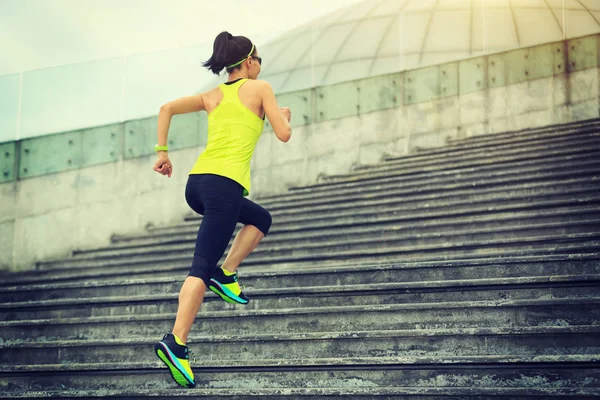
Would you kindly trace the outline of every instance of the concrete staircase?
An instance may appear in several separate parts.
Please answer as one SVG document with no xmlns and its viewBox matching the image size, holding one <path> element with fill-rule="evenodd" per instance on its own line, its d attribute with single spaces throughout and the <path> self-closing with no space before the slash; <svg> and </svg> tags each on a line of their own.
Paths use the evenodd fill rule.
<svg viewBox="0 0 600 400">
<path fill-rule="evenodd" d="M 331 176 L 312 186 L 291 188 L 287 194 L 257 200 L 274 215 L 272 232 L 240 268 L 240 279 L 252 300 L 248 306 L 228 305 L 209 292 L 189 338 L 197 389 L 178 388 L 153 353 L 153 344 L 172 328 L 177 307 L 177 294 L 188 271 L 200 218 L 192 215 L 176 226 L 151 227 L 143 234 L 114 237 L 112 247 L 76 251 L 71 258 L 37 263 L 35 271 L 4 275 L 0 287 L 0 399 L 43 398 L 141 398 L 260 399 L 546 399 L 565 398 L 590 399 L 600 397 L 600 120 L 453 141 L 443 149 L 424 150 L 407 157 L 388 159 L 378 165 L 361 167 L 347 175 Z"/>
</svg>

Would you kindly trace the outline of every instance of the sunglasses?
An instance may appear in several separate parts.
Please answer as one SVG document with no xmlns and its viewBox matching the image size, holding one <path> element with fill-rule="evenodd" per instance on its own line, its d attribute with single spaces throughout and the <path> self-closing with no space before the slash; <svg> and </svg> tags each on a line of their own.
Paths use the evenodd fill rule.
<svg viewBox="0 0 600 400">
<path fill-rule="evenodd" d="M 259 65 L 262 65 L 262 58 L 257 56 L 251 56 L 251 58 L 256 59 L 258 61 Z"/>
</svg>

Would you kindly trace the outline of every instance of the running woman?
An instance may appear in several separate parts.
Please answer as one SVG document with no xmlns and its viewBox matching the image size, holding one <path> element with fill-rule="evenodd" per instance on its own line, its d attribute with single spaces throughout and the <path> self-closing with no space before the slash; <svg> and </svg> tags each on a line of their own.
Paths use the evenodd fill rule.
<svg viewBox="0 0 600 400">
<path fill-rule="evenodd" d="M 203 216 L 197 237 L 192 265 L 180 291 L 177 315 L 172 332 L 165 335 L 155 346 L 155 353 L 168 367 L 174 380 L 182 387 L 195 388 L 194 374 L 190 367 L 187 343 L 188 335 L 208 288 L 230 303 L 247 304 L 249 300 L 238 284 L 237 267 L 267 234 L 271 225 L 271 217 L 268 211 L 246 198 L 250 191 L 250 161 L 263 128 L 266 115 L 278 139 L 286 143 L 291 138 L 290 109 L 279 107 L 270 83 L 256 79 L 261 71 L 261 59 L 256 48 L 248 38 L 223 32 L 215 38 L 212 57 L 202 65 L 217 75 L 225 68 L 228 74 L 228 81 L 207 92 L 174 100 L 161 107 L 158 120 L 158 143 L 155 148 L 159 156 L 153 170 L 170 178 L 174 169 L 168 157 L 167 139 L 171 116 L 178 114 L 202 111 L 208 112 L 208 138 L 206 147 L 190 171 L 185 191 L 186 202 L 195 212 Z M 244 225 L 237 235 L 223 264 L 217 269 L 217 263 L 223 255 L 238 222 Z"/>
</svg>

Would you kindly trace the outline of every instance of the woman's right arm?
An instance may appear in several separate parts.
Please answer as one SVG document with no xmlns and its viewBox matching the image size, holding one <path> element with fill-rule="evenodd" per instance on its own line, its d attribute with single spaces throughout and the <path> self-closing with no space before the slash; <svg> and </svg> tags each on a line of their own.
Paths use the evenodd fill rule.
<svg viewBox="0 0 600 400">
<path fill-rule="evenodd" d="M 160 109 L 158 119 L 158 146 L 166 146 L 167 142 L 171 119 L 175 115 L 205 110 L 204 101 L 205 92 L 192 96 L 185 96 L 165 104 Z M 169 177 L 172 175 L 173 167 L 169 159 L 166 151 L 158 151 L 158 159 L 154 166 L 153 170 Z"/>
<path fill-rule="evenodd" d="M 271 85 L 265 81 L 259 81 L 262 83 L 261 90 L 262 104 L 266 115 L 272 127 L 275 134 L 279 140 L 286 142 L 290 140 L 292 129 L 288 119 L 284 115 L 278 105 Z"/>
<path fill-rule="evenodd" d="M 205 110 L 204 101 L 206 93 L 201 93 L 193 96 L 185 96 L 165 104 L 160 109 L 158 119 L 158 145 L 163 146 L 167 145 L 167 138 L 171 120 L 174 115 L 200 111 Z"/>
</svg>

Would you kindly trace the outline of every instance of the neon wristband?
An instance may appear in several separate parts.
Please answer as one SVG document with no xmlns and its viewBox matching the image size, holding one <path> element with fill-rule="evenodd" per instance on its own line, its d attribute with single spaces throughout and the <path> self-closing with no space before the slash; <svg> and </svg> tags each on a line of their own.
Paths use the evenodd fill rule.
<svg viewBox="0 0 600 400">
<path fill-rule="evenodd" d="M 155 144 L 154 150 L 155 152 L 162 151 L 168 151 L 168 145 L 163 146 L 159 146 L 158 143 L 156 146 Z"/>
</svg>

